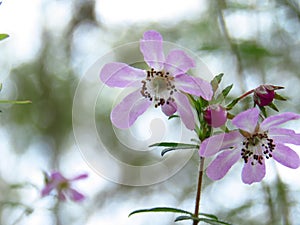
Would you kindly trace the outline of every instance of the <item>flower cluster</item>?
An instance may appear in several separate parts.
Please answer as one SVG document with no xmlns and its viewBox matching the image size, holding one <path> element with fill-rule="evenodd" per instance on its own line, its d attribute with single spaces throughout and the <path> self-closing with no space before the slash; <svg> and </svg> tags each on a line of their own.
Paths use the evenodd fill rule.
<svg viewBox="0 0 300 225">
<path fill-rule="evenodd" d="M 233 85 L 228 86 L 220 92 L 219 87 L 223 74 L 218 75 L 210 82 L 188 75 L 188 71 L 196 65 L 194 61 L 188 54 L 181 50 L 173 49 L 165 56 L 163 49 L 163 40 L 161 34 L 155 31 L 146 31 L 140 41 L 140 50 L 148 67 L 145 71 L 120 62 L 107 63 L 100 72 L 100 80 L 110 87 L 134 87 L 135 91 L 126 96 L 111 112 L 111 121 L 116 127 L 124 129 L 129 128 L 136 120 L 142 114 L 153 104 L 155 108 L 160 107 L 163 113 L 168 116 L 178 113 L 182 121 L 188 129 L 195 130 L 200 142 L 199 153 L 201 158 L 216 156 L 205 171 L 210 179 L 215 180 L 222 179 L 232 166 L 239 161 L 243 161 L 242 180 L 246 185 L 261 181 L 266 173 L 265 161 L 272 159 L 287 167 L 295 169 L 299 167 L 300 161 L 298 154 L 287 144 L 300 145 L 300 135 L 290 129 L 286 129 L 279 126 L 289 121 L 300 119 L 300 115 L 288 112 L 267 117 L 266 107 L 279 111 L 274 103 L 274 99 L 286 100 L 275 92 L 283 87 L 271 85 L 262 85 L 245 93 L 225 106 L 226 99 Z M 238 102 L 253 93 L 253 107 L 234 115 L 230 112 Z M 178 149 L 187 145 L 175 142 L 171 149 Z M 226 125 L 230 122 L 234 128 L 230 130 Z M 198 121 L 196 121 L 194 115 L 197 115 Z M 164 146 L 163 142 L 158 146 Z M 169 142 L 166 146 L 170 146 Z"/>
</svg>

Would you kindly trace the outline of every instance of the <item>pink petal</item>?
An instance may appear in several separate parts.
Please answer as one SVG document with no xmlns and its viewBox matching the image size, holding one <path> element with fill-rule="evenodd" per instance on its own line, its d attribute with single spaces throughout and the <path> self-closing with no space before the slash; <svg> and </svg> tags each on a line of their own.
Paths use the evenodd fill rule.
<svg viewBox="0 0 300 225">
<path fill-rule="evenodd" d="M 85 196 L 74 189 L 70 188 L 69 190 L 68 188 L 68 194 L 70 198 L 74 201 L 79 202 L 85 199 Z"/>
<path fill-rule="evenodd" d="M 238 128 L 244 131 L 246 131 L 250 133 L 250 134 L 254 133 L 256 127 L 258 122 L 259 114 L 259 110 L 256 108 L 251 108 L 251 109 L 244 111 L 235 116 L 232 120 L 232 123 Z"/>
<path fill-rule="evenodd" d="M 201 143 L 199 151 L 200 156 L 209 157 L 213 155 L 222 150 L 230 148 L 240 144 L 244 138 L 241 135 L 239 131 L 232 131 L 228 133 L 223 133 L 212 136 L 206 139 Z"/>
<path fill-rule="evenodd" d="M 102 69 L 100 73 L 100 78 L 102 82 L 111 87 L 136 87 L 141 86 L 141 80 L 145 78 L 147 73 L 143 70 L 131 67 L 124 63 L 114 62 L 113 63 L 109 63 L 105 65 Z"/>
<path fill-rule="evenodd" d="M 200 96 L 207 100 L 211 100 L 213 93 L 212 88 L 210 83 L 202 79 L 197 77 L 193 77 L 186 74 L 180 74 L 175 77 L 175 82 L 176 88 L 185 92 L 196 96 Z"/>
<path fill-rule="evenodd" d="M 240 151 L 236 150 L 225 150 L 218 155 L 216 159 L 214 159 L 208 167 L 206 172 L 208 177 L 213 180 L 218 180 L 224 177 L 231 167 L 241 158 L 240 155 Z"/>
<path fill-rule="evenodd" d="M 246 163 L 244 165 L 242 172 L 242 181 L 247 184 L 251 184 L 255 182 L 260 182 L 264 177 L 266 172 L 265 167 L 265 165 L 264 160 L 262 164 L 257 163 L 257 161 L 254 161 L 255 164 L 253 165 L 251 164 L 252 160 L 248 159 L 250 160 Z"/>
<path fill-rule="evenodd" d="M 128 95 L 112 110 L 111 115 L 111 120 L 114 125 L 119 128 L 124 129 L 128 128 L 135 122 L 138 117 L 146 111 L 151 104 L 151 102 L 140 94 L 140 90 L 137 90 Z"/>
<path fill-rule="evenodd" d="M 71 179 L 70 180 L 70 181 L 74 181 L 87 178 L 88 176 L 88 174 L 84 173 L 85 174 L 81 174 Z"/>
<path fill-rule="evenodd" d="M 287 143 L 291 144 L 300 145 L 300 134 L 295 133 L 295 131 L 289 129 L 281 128 L 270 128 L 268 132 L 269 137 L 273 139 L 276 143 L 283 143 L 281 144 Z"/>
<path fill-rule="evenodd" d="M 180 50 L 174 50 L 170 51 L 166 59 L 164 66 L 165 71 L 169 72 L 171 75 L 175 76 L 179 74 L 185 73 L 190 69 L 194 67 L 195 67 L 195 63 L 193 59 L 188 56 L 184 51 Z"/>
<path fill-rule="evenodd" d="M 145 32 L 143 36 L 143 39 L 140 40 L 140 49 L 144 57 L 145 62 L 152 68 L 156 70 L 162 70 L 165 59 L 163 51 L 163 39 L 161 35 L 161 34 L 156 31 L 151 30 L 146 32 Z"/>
<path fill-rule="evenodd" d="M 272 154 L 274 159 L 281 164 L 287 167 L 294 169 L 298 168 L 300 165 L 300 160 L 298 154 L 293 150 L 287 146 L 286 146 L 282 144 L 276 144 L 276 147 Z"/>
<path fill-rule="evenodd" d="M 195 120 L 190 103 L 188 99 L 184 94 L 177 92 L 174 93 L 174 98 L 177 106 L 177 110 L 179 115 L 180 116 L 182 121 L 188 129 L 193 130 L 194 130 L 195 126 Z"/>
<path fill-rule="evenodd" d="M 262 122 L 260 126 L 262 130 L 266 131 L 267 130 L 272 127 L 274 127 L 282 124 L 291 120 L 293 120 L 300 119 L 300 115 L 298 114 L 293 113 L 289 112 L 285 112 L 287 113 L 283 113 L 276 115 L 271 116 L 267 118 Z"/>
<path fill-rule="evenodd" d="M 162 111 L 166 116 L 170 116 L 174 114 L 177 110 L 177 106 L 176 106 L 175 102 L 170 102 L 169 104 L 165 104 L 161 106 Z"/>
<path fill-rule="evenodd" d="M 67 179 L 59 172 L 52 172 L 50 178 L 51 176 L 50 180 L 51 178 L 52 182 L 54 182 L 58 183 L 67 181 Z"/>
<path fill-rule="evenodd" d="M 56 185 L 52 184 L 54 183 L 49 183 L 42 189 L 41 194 L 42 198 L 43 197 L 50 194 L 51 191 L 55 188 L 56 188 Z"/>
</svg>

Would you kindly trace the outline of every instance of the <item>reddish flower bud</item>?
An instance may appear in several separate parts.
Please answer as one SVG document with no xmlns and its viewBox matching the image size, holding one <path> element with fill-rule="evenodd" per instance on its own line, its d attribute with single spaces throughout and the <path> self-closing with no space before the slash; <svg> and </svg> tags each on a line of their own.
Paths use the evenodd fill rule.
<svg viewBox="0 0 300 225">
<path fill-rule="evenodd" d="M 266 106 L 270 104 L 273 100 L 275 96 L 275 90 L 280 89 L 282 89 L 282 87 L 270 85 L 261 85 L 255 89 L 254 90 L 254 97 L 253 95 L 254 101 L 255 103 L 260 106 Z"/>
<path fill-rule="evenodd" d="M 215 128 L 219 127 L 225 124 L 227 119 L 227 112 L 222 106 L 218 105 L 211 105 L 207 107 L 207 108 L 204 112 L 204 118 L 209 125 Z"/>
</svg>

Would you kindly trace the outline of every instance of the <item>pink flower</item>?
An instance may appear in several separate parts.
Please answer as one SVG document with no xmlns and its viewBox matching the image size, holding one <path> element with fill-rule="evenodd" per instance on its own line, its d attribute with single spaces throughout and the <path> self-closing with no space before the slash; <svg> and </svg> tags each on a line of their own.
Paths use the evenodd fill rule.
<svg viewBox="0 0 300 225">
<path fill-rule="evenodd" d="M 224 177 L 229 170 L 239 159 L 243 159 L 244 163 L 242 171 L 242 181 L 247 184 L 251 184 L 254 182 L 259 182 L 265 177 L 265 161 L 272 158 L 284 166 L 295 169 L 299 167 L 300 161 L 298 154 L 285 144 L 300 145 L 300 134 L 295 133 L 293 130 L 277 127 L 280 125 L 291 120 L 295 120 L 300 118 L 300 115 L 290 112 L 282 113 L 277 115 L 271 116 L 259 123 L 258 122 L 260 112 L 257 108 L 253 108 L 246 111 L 242 112 L 235 116 L 232 122 L 239 130 L 235 130 L 228 133 L 217 134 L 203 141 L 199 150 L 199 154 L 204 157 L 210 157 L 217 153 L 219 153 L 217 157 L 212 161 L 208 167 L 206 172 L 209 178 L 213 180 L 218 180 Z"/>
<path fill-rule="evenodd" d="M 60 200 L 65 201 L 67 196 L 74 201 L 78 202 L 84 200 L 85 196 L 77 191 L 71 187 L 71 183 L 74 181 L 84 179 L 88 177 L 88 175 L 86 174 L 82 174 L 70 179 L 65 178 L 60 172 L 52 172 L 50 176 L 46 175 L 46 184 L 44 188 L 42 189 L 41 193 L 42 197 L 49 195 L 51 191 L 55 189 L 57 191 L 58 197 Z"/>
<path fill-rule="evenodd" d="M 207 108 L 204 112 L 204 118 L 209 125 L 215 128 L 219 127 L 225 124 L 227 119 L 227 112 L 222 106 L 218 105 L 211 105 L 207 107 Z"/>
<path fill-rule="evenodd" d="M 144 70 L 132 67 L 126 64 L 118 62 L 109 63 L 104 66 L 100 73 L 100 79 L 107 85 L 111 87 L 134 87 L 135 91 L 126 96 L 112 111 L 111 116 L 111 121 L 116 127 L 124 129 L 129 128 L 136 120 L 139 116 L 145 112 L 153 102 L 155 107 L 160 107 L 165 115 L 169 116 L 173 114 L 177 111 L 186 127 L 193 130 L 195 126 L 194 117 L 188 98 L 184 93 L 200 96 L 207 100 L 211 99 L 213 93 L 210 83 L 199 78 L 190 76 L 185 73 L 195 66 L 195 62 L 183 50 L 171 50 L 166 58 L 163 51 L 163 39 L 160 33 L 153 31 L 146 31 L 140 42 L 140 49 L 149 68 L 148 70 Z"/>
</svg>

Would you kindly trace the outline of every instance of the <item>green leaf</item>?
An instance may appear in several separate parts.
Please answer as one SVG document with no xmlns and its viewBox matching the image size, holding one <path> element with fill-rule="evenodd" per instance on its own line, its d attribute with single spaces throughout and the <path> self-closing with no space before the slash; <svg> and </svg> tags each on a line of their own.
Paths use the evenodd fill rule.
<svg viewBox="0 0 300 225">
<path fill-rule="evenodd" d="M 232 224 L 222 221 L 218 220 L 214 220 L 205 218 L 200 218 L 201 219 L 198 221 L 202 221 L 212 225 L 220 225 L 218 224 L 226 225 L 230 225 Z"/>
<path fill-rule="evenodd" d="M 227 97 L 233 86 L 233 84 L 230 85 L 223 89 L 221 93 L 218 95 L 215 101 L 215 103 L 219 103 L 221 102 Z"/>
<path fill-rule="evenodd" d="M 264 106 L 259 106 L 260 110 L 264 117 L 265 118 L 267 118 L 267 114 L 266 110 Z"/>
<path fill-rule="evenodd" d="M 167 153 L 171 151 L 178 150 L 183 150 L 190 149 L 188 150 L 195 149 L 199 149 L 199 146 L 197 145 L 193 145 L 189 146 L 183 147 L 178 147 L 168 148 L 164 149 L 161 153 L 161 156 L 163 156 Z"/>
<path fill-rule="evenodd" d="M 203 216 L 216 220 L 218 220 L 218 217 L 212 214 L 203 213 L 199 213 L 199 215 Z"/>
<path fill-rule="evenodd" d="M 279 110 L 274 103 L 271 103 L 267 106 L 269 107 L 275 111 L 279 112 Z"/>
<path fill-rule="evenodd" d="M 219 85 L 222 80 L 222 78 L 224 74 L 222 73 L 220 74 L 215 76 L 211 82 L 212 87 L 214 94 L 215 92 L 218 88 Z"/>
<path fill-rule="evenodd" d="M 9 35 L 5 34 L 0 34 L 0 41 L 5 39 L 9 37 Z"/>
<path fill-rule="evenodd" d="M 161 156 L 163 156 L 168 152 L 176 150 L 191 149 L 198 149 L 199 147 L 199 145 L 191 144 L 179 143 L 167 142 L 163 142 L 161 143 L 156 143 L 149 146 L 150 147 L 168 147 L 161 152 Z"/>
<path fill-rule="evenodd" d="M 221 221 L 217 219 L 200 218 L 193 216 L 178 216 L 175 220 L 175 222 L 186 220 L 200 221 L 205 222 L 212 225 L 220 225 L 218 224 L 227 225 L 232 225 L 226 222 L 222 221 Z"/>
<path fill-rule="evenodd" d="M 239 101 L 241 99 L 237 98 L 233 100 L 226 106 L 226 108 L 227 110 L 231 110 Z"/>
<path fill-rule="evenodd" d="M 174 213 L 187 214 L 187 217 L 186 215 L 178 216 L 175 220 L 175 222 L 186 220 L 190 220 L 201 221 L 211 224 L 216 225 L 222 224 L 223 225 L 232 225 L 223 221 L 218 220 L 217 216 L 210 214 L 203 213 L 199 213 L 199 215 L 204 216 L 209 218 L 197 217 L 195 217 L 193 213 L 181 209 L 169 207 L 154 207 L 156 208 L 144 209 L 136 210 L 130 213 L 128 216 L 129 217 L 135 214 L 149 212 L 167 212 Z"/>
<path fill-rule="evenodd" d="M 22 100 L 24 101 L 20 100 L 21 101 L 15 100 L 0 100 L 0 105 L 1 103 L 4 104 L 29 104 L 33 102 L 29 100 Z"/>
<path fill-rule="evenodd" d="M 176 115 L 172 115 L 168 117 L 168 120 L 175 118 L 178 118 L 180 116 Z"/>
<path fill-rule="evenodd" d="M 156 143 L 149 146 L 150 147 L 167 147 L 180 148 L 184 147 L 182 148 L 191 147 L 189 148 L 199 147 L 198 145 L 190 144 L 183 143 L 167 142 L 162 142 L 160 143 Z"/>
<path fill-rule="evenodd" d="M 274 97 L 276 100 L 285 101 L 288 99 L 284 97 L 275 92 L 275 96 Z"/>
<path fill-rule="evenodd" d="M 180 209 L 176 208 L 166 207 L 154 207 L 156 208 L 144 209 L 136 210 L 130 213 L 128 216 L 129 218 L 132 215 L 140 213 L 151 212 L 163 212 L 180 213 L 187 214 L 192 216 L 193 214 L 193 213 Z"/>
<path fill-rule="evenodd" d="M 200 218 L 193 216 L 179 216 L 173 221 L 176 222 L 186 220 L 191 220 L 200 221 Z"/>
</svg>

